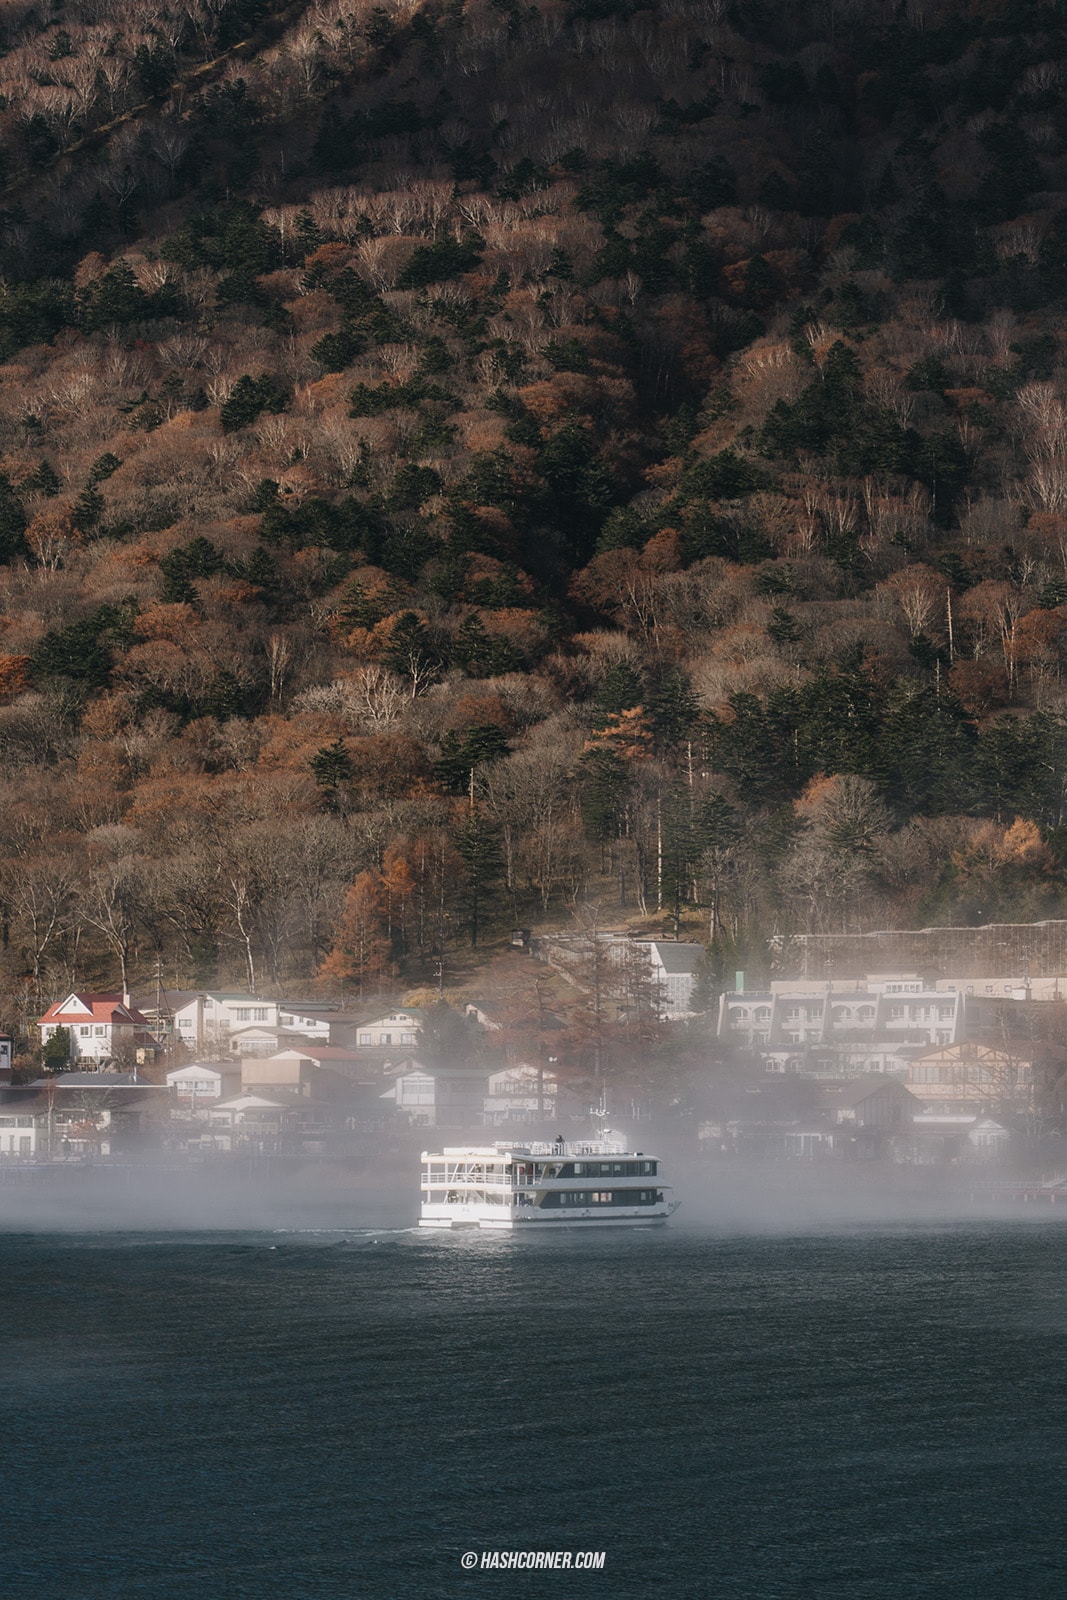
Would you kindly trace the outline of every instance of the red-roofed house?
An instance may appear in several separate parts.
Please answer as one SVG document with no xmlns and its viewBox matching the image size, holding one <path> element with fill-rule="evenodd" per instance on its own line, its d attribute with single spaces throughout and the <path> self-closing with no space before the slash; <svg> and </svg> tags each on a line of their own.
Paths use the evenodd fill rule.
<svg viewBox="0 0 1067 1600">
<path fill-rule="evenodd" d="M 117 994 L 71 994 L 54 1005 L 39 1019 L 42 1041 L 45 1045 L 59 1027 L 67 1028 L 71 1041 L 71 1058 L 101 1063 L 136 1050 L 156 1051 L 158 1044 L 144 1016 Z"/>
</svg>

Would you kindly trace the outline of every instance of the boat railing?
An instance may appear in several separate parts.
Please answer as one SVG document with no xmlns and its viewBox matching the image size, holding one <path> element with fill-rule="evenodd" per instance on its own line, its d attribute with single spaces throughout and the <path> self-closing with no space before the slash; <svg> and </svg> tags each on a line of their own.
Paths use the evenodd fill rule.
<svg viewBox="0 0 1067 1600">
<path fill-rule="evenodd" d="M 527 1143 L 497 1142 L 494 1147 L 498 1152 L 511 1154 L 517 1157 L 545 1157 L 616 1156 L 627 1154 L 626 1144 L 620 1142 L 599 1140 L 545 1142 L 533 1141 Z"/>
</svg>

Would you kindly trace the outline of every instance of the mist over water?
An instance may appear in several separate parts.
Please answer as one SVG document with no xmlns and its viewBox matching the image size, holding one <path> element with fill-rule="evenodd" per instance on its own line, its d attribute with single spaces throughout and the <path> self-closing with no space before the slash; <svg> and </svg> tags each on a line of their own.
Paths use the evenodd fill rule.
<svg viewBox="0 0 1067 1600">
<path fill-rule="evenodd" d="M 34 1172 L 0 1171 L 0 1233 L 100 1230 L 401 1229 L 418 1223 L 421 1148 L 464 1142 L 462 1135 L 423 1130 L 380 1146 L 360 1163 L 226 1159 L 218 1163 L 175 1165 L 140 1163 L 49 1168 Z M 662 1159 L 661 1172 L 682 1206 L 670 1226 L 672 1231 L 710 1231 L 716 1234 L 817 1231 L 921 1222 L 933 1225 L 969 1219 L 1048 1220 L 1050 1207 L 994 1198 L 989 1174 L 982 1169 L 890 1168 L 871 1163 L 821 1165 L 711 1159 L 694 1152 L 691 1141 L 670 1127 L 658 1133 L 644 1127 L 627 1142 Z M 470 1142 L 485 1142 L 483 1129 Z"/>
</svg>

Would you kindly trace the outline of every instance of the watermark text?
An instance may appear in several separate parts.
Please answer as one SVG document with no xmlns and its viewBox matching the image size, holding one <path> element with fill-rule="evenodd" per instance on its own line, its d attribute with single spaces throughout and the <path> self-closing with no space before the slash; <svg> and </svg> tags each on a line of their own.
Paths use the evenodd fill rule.
<svg viewBox="0 0 1067 1600">
<path fill-rule="evenodd" d="M 467 1551 L 461 1558 L 461 1566 L 466 1570 L 488 1570 L 492 1569 L 535 1570 L 545 1569 L 600 1570 L 606 1566 L 606 1552 L 582 1551 Z"/>
</svg>

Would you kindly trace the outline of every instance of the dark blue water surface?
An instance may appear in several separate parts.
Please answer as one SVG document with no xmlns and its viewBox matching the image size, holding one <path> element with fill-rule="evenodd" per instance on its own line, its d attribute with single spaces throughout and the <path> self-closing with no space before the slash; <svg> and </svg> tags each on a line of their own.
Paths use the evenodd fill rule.
<svg viewBox="0 0 1067 1600">
<path fill-rule="evenodd" d="M 983 1223 L 771 1237 L 716 1237 L 696 1231 L 522 1240 L 423 1235 L 143 1234 L 0 1236 L 4 1490 L 0 1593 L 37 1600 L 391 1600 L 477 1595 L 746 1600 L 1016 1600 L 1067 1595 L 1064 1229 L 1048 1224 Z M 603 1572 L 463 1572 L 463 1551 L 606 1550 Z"/>
</svg>

